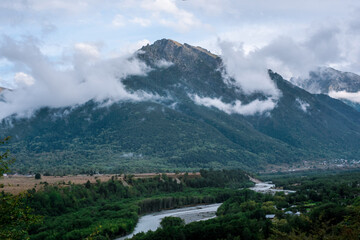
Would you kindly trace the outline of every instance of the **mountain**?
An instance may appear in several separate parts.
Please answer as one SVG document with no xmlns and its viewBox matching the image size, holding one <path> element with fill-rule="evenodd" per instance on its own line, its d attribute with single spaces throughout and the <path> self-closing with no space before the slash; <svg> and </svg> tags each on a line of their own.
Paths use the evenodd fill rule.
<svg viewBox="0 0 360 240">
<path fill-rule="evenodd" d="M 54 173 L 113 172 L 130 171 L 136 172 L 174 170 L 196 170 L 200 168 L 224 168 L 239 167 L 251 170 L 259 170 L 267 165 L 334 158 L 359 158 L 360 130 L 360 113 L 342 102 L 322 94 L 312 94 L 283 79 L 280 75 L 269 70 L 269 75 L 282 94 L 273 110 L 247 115 L 224 111 L 215 106 L 211 107 L 197 102 L 194 96 L 203 99 L 218 99 L 223 106 L 233 106 L 237 100 L 245 105 L 256 100 L 263 101 L 268 98 L 261 93 L 247 94 L 231 83 L 234 79 L 224 81 L 222 73 L 224 67 L 221 58 L 200 47 L 193 46 L 166 39 L 162 39 L 140 49 L 137 54 L 140 59 L 153 69 L 145 76 L 130 76 L 122 81 L 129 92 L 140 90 L 159 95 L 161 100 L 136 102 L 126 101 L 109 104 L 90 101 L 83 105 L 60 108 L 41 108 L 30 118 L 17 118 L 13 116 L 2 120 L 0 127 L 0 136 L 13 136 L 9 146 L 16 158 L 15 170 L 21 172 L 38 171 Z"/>
<path fill-rule="evenodd" d="M 308 79 L 292 79 L 290 80 L 306 90 L 313 93 L 320 93 L 327 94 L 332 91 L 337 91 L 356 92 L 360 91 L 360 76 L 353 73 L 347 72 L 343 72 L 336 70 L 332 68 L 319 68 L 315 71 L 310 71 Z"/>
<path fill-rule="evenodd" d="M 0 102 L 3 102 L 4 101 L 3 94 L 1 93 L 3 93 L 7 90 L 11 90 L 3 87 L 0 87 Z"/>
<path fill-rule="evenodd" d="M 4 91 L 5 90 L 9 90 L 7 88 L 1 87 L 0 88 L 0 93 Z"/>
<path fill-rule="evenodd" d="M 349 105 L 360 111 L 360 103 L 356 102 L 347 94 L 335 94 L 333 93 L 340 92 L 352 93 L 356 93 L 360 91 L 360 76 L 356 74 L 349 72 L 342 72 L 332 68 L 319 68 L 315 71 L 311 71 L 309 74 L 309 78 L 303 79 L 299 78 L 299 79 L 292 78 L 291 81 L 298 86 L 312 93 L 320 93 L 329 95 L 337 98 Z"/>
</svg>

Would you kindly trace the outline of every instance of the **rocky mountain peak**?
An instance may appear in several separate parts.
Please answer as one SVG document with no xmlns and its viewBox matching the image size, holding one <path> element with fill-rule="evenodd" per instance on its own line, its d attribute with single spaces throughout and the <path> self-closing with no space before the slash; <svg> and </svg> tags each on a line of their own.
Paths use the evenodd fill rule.
<svg viewBox="0 0 360 240">
<path fill-rule="evenodd" d="M 169 39 L 162 39 L 154 42 L 153 44 L 144 46 L 140 50 L 139 56 L 144 59 L 149 63 L 164 60 L 171 62 L 180 66 L 184 70 L 189 70 L 190 66 L 191 65 L 196 62 L 205 62 L 211 65 L 215 65 L 215 66 L 221 62 L 220 57 L 203 48 L 186 44 L 182 44 L 176 41 Z"/>
<path fill-rule="evenodd" d="M 356 92 L 360 90 L 360 76 L 353 73 L 347 72 L 342 72 L 332 68 L 318 68 L 318 69 L 309 73 L 309 79 L 291 79 L 295 84 L 313 93 L 322 93 L 326 94 L 332 91 L 339 91 Z"/>
</svg>

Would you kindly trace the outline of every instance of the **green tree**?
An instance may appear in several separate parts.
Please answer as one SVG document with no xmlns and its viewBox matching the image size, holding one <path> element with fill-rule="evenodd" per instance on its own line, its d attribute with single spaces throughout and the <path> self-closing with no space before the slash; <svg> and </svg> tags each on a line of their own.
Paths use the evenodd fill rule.
<svg viewBox="0 0 360 240">
<path fill-rule="evenodd" d="M 9 165 L 15 161 L 15 159 L 9 157 L 9 150 L 6 150 L 6 151 L 2 153 L 0 151 L 0 177 L 2 177 L 5 173 L 9 172 Z M 0 146 L 5 144 L 9 141 L 10 137 L 7 137 L 3 139 L 0 139 Z"/>
<path fill-rule="evenodd" d="M 170 217 L 166 217 L 162 219 L 160 224 L 162 228 L 166 228 L 180 226 L 184 226 L 185 224 L 184 220 L 178 217 L 174 217 L 168 216 Z"/>
<path fill-rule="evenodd" d="M 39 180 L 40 178 L 41 180 L 41 174 L 40 173 L 36 173 L 35 175 L 35 179 Z"/>
<path fill-rule="evenodd" d="M 39 222 L 41 218 L 32 214 L 32 209 L 26 205 L 25 201 L 27 197 L 25 193 L 14 196 L 14 195 L 4 193 L 0 193 L 0 239 L 12 240 L 23 239 L 28 239 L 28 230 L 31 225 Z M 0 153 L 0 178 L 5 173 L 9 172 L 9 165 L 15 160 L 9 158 L 9 150 L 5 150 L 7 151 Z M 0 145 L 6 144 L 10 137 L 7 137 L 0 141 Z"/>
</svg>

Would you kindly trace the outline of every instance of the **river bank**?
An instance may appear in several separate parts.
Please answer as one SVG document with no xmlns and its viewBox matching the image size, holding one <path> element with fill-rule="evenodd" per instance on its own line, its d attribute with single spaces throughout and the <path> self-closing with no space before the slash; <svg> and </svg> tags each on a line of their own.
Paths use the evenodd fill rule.
<svg viewBox="0 0 360 240">
<path fill-rule="evenodd" d="M 202 205 L 182 208 L 170 210 L 166 210 L 146 215 L 142 216 L 139 220 L 137 224 L 133 233 L 123 237 L 117 238 L 114 240 L 122 240 L 133 237 L 136 233 L 151 231 L 149 230 L 155 231 L 160 225 L 161 220 L 165 217 L 169 217 L 169 216 L 182 218 L 185 222 L 187 224 L 195 221 L 206 220 L 211 218 L 216 217 L 216 210 L 220 207 L 221 203 L 216 203 L 218 204 Z"/>
<path fill-rule="evenodd" d="M 165 217 L 171 216 L 175 217 L 179 217 L 183 219 L 186 224 L 196 221 L 205 220 L 216 217 L 216 212 L 219 207 L 222 203 L 216 203 L 218 204 L 202 205 L 182 208 L 170 210 L 166 210 L 145 215 L 140 218 L 136 226 L 134 231 L 130 234 L 116 239 L 114 240 L 124 240 L 131 237 L 140 232 L 155 231 L 160 225 L 161 220 Z M 277 192 L 283 192 L 286 194 L 295 192 L 295 191 L 280 189 L 276 189 L 275 185 L 271 182 L 263 182 L 250 176 L 248 176 L 251 181 L 255 183 L 255 187 L 248 188 L 256 192 L 267 194 L 267 193 L 274 194 Z"/>
<path fill-rule="evenodd" d="M 274 194 L 278 192 L 284 192 L 285 194 L 286 195 L 290 193 L 294 193 L 297 191 L 287 190 L 276 188 L 275 184 L 274 184 L 271 182 L 261 182 L 260 180 L 250 177 L 249 178 L 250 180 L 255 183 L 255 186 L 248 189 L 255 191 L 256 192 L 267 194 L 266 193 Z"/>
</svg>

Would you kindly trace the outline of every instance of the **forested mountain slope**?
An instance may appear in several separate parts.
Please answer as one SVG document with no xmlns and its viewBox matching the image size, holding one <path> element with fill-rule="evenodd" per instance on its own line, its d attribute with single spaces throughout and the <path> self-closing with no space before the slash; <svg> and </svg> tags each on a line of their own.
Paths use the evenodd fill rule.
<svg viewBox="0 0 360 240">
<path fill-rule="evenodd" d="M 295 86 L 270 70 L 269 75 L 281 93 L 272 110 L 248 114 L 241 114 L 199 103 L 195 98 L 220 101 L 225 106 L 236 107 L 236 101 L 241 101 L 243 107 L 256 101 L 265 101 L 268 97 L 261 93 L 245 94 L 240 87 L 232 84 L 233 79 L 224 80 L 224 68 L 221 58 L 201 48 L 175 42 L 171 40 L 163 39 L 142 48 L 137 54 L 138 58 L 145 62 L 152 70 L 144 76 L 130 76 L 122 81 L 129 92 L 140 90 L 156 95 L 157 99 L 140 101 L 98 102 L 92 100 L 82 105 L 60 108 L 40 108 L 31 118 L 19 118 L 13 115 L 1 121 L 0 135 L 11 135 L 12 139 L 9 146 L 17 159 L 14 170 L 19 172 L 38 171 L 56 173 L 99 171 L 104 172 L 126 171 L 189 170 L 211 167 L 215 168 L 238 167 L 249 169 L 259 169 L 270 163 L 278 163 L 329 158 L 360 158 L 358 147 L 360 142 L 360 113 L 342 102 L 323 95 L 312 94 Z"/>
</svg>

